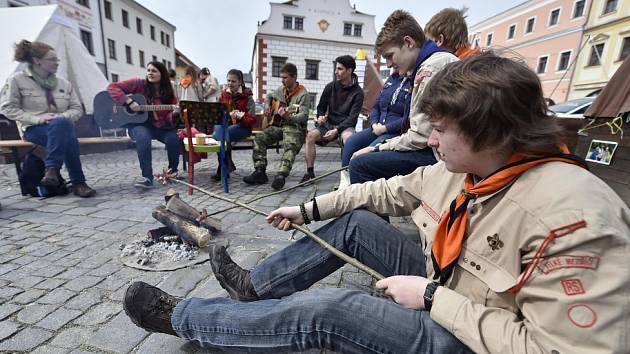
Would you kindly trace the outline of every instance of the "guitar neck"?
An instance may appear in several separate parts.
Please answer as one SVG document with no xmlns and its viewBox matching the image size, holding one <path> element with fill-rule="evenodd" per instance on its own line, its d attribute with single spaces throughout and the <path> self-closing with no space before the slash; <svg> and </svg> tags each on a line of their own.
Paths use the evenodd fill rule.
<svg viewBox="0 0 630 354">
<path fill-rule="evenodd" d="M 172 110 L 177 106 L 173 105 L 140 105 L 140 110 L 143 111 L 167 111 Z"/>
</svg>

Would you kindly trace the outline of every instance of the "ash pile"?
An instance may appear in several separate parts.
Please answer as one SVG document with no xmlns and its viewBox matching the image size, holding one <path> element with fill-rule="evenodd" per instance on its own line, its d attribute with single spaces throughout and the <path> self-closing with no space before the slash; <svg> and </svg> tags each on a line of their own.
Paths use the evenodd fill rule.
<svg viewBox="0 0 630 354">
<path fill-rule="evenodd" d="M 165 195 L 165 205 L 160 205 L 153 210 L 152 215 L 155 219 L 161 222 L 164 226 L 156 229 L 149 230 L 145 237 L 139 234 L 138 239 L 128 244 L 120 244 L 120 260 L 127 266 L 143 270 L 160 271 L 174 270 L 204 262 L 208 259 L 208 246 L 213 239 L 221 230 L 220 221 L 207 216 L 206 210 L 199 211 L 180 199 L 179 194 L 170 188 Z"/>
</svg>

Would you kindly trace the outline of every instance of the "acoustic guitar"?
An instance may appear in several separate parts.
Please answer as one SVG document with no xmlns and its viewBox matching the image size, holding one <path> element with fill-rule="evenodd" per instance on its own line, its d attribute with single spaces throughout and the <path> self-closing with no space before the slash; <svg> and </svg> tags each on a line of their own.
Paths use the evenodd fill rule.
<svg viewBox="0 0 630 354">
<path fill-rule="evenodd" d="M 112 99 L 107 91 L 102 91 L 95 96 L 94 101 L 94 119 L 99 126 L 103 129 L 107 129 L 120 128 L 127 124 L 136 124 L 143 123 L 150 117 L 148 112 L 157 111 L 171 111 L 178 107 L 177 105 L 147 105 L 145 97 L 139 94 L 135 94 L 128 96 L 140 105 L 140 111 L 136 112 L 132 110 L 126 105 L 122 105 Z"/>
<path fill-rule="evenodd" d="M 299 112 L 299 105 L 295 104 L 292 105 L 287 108 L 286 103 L 276 99 L 271 99 L 270 106 L 270 112 L 267 116 L 267 125 L 281 126 L 284 119 L 278 112 L 280 108 L 285 108 L 289 114 L 295 114 Z"/>
</svg>

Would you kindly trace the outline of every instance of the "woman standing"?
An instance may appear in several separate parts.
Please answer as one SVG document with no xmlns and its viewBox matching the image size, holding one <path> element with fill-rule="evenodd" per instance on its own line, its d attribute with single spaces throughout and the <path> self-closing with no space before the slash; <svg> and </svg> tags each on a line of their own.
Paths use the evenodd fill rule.
<svg viewBox="0 0 630 354">
<path fill-rule="evenodd" d="M 220 101 L 229 107 L 231 125 L 227 128 L 226 140 L 229 142 L 235 142 L 243 139 L 251 135 L 253 127 L 256 121 L 255 114 L 255 106 L 252 91 L 246 88 L 243 81 L 243 75 L 240 70 L 232 69 L 227 73 L 227 84 L 225 89 L 221 92 Z M 228 148 L 226 154 L 230 172 L 234 171 L 236 168 L 233 162 L 231 148 Z M 216 124 L 213 136 L 215 140 L 220 140 L 222 133 L 222 127 Z M 221 180 L 220 162 L 216 173 L 212 178 L 216 181 Z"/>
<path fill-rule="evenodd" d="M 156 139 L 166 145 L 168 160 L 168 167 L 173 176 L 177 176 L 179 160 L 179 147 L 180 141 L 176 133 L 176 123 L 173 116 L 175 110 L 153 111 L 145 123 L 139 124 L 129 124 L 127 127 L 131 135 L 135 139 L 137 153 L 142 175 L 133 185 L 139 188 L 149 189 L 153 187 L 153 176 L 152 163 L 151 140 Z M 155 105 L 178 104 L 170 82 L 167 69 L 161 62 L 153 61 L 147 65 L 147 75 L 145 79 L 137 78 L 109 84 L 108 91 L 113 100 L 125 105 L 134 111 L 140 111 L 140 105 L 127 95 L 139 93 L 143 95 L 149 105 Z"/>
<path fill-rule="evenodd" d="M 23 40 L 15 46 L 14 60 L 23 63 L 28 63 L 28 67 L 12 75 L 3 89 L 0 104 L 0 111 L 8 118 L 16 121 L 21 137 L 33 143 L 46 147 L 48 155 L 45 160 L 45 174 L 41 182 L 43 186 L 53 188 L 59 187 L 62 182 L 60 170 L 64 162 L 68 171 L 74 194 L 81 197 L 92 197 L 97 193 L 85 183 L 85 177 L 81 167 L 79 146 L 73 122 L 77 122 L 83 113 L 79 99 L 71 84 L 66 80 L 56 76 L 59 60 L 54 49 L 46 43 Z"/>
<path fill-rule="evenodd" d="M 175 93 L 179 102 L 184 100 L 189 101 L 202 102 L 204 101 L 203 94 L 203 90 L 200 82 L 197 80 L 198 76 L 193 66 L 188 66 L 186 69 L 186 74 L 181 78 L 180 82 L 176 85 L 175 89 Z"/>
</svg>

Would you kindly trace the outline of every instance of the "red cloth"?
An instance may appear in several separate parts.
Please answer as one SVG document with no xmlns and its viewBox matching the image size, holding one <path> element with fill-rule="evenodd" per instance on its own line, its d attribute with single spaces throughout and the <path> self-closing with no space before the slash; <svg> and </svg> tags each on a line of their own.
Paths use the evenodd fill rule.
<svg viewBox="0 0 630 354">
<path fill-rule="evenodd" d="M 224 89 L 221 93 L 220 101 L 228 106 L 228 111 L 236 110 L 244 112 L 245 114 L 240 122 L 241 126 L 251 131 L 256 122 L 256 118 L 251 114 L 249 110 L 248 105 L 250 99 L 253 101 L 252 95 L 253 97 L 252 90 L 246 89 L 241 92 L 237 92 L 233 94 Z"/>
<path fill-rule="evenodd" d="M 192 164 L 193 163 L 194 164 L 201 161 L 201 159 L 207 158 L 207 153 L 199 153 L 193 152 Z M 177 133 L 178 138 L 183 139 L 188 137 L 186 129 L 179 129 Z M 201 133 L 195 128 L 191 128 L 191 133 L 193 137 Z M 182 154 L 186 154 L 189 152 L 185 151 L 184 145 L 182 140 L 182 143 L 180 147 L 180 153 Z"/>
</svg>

